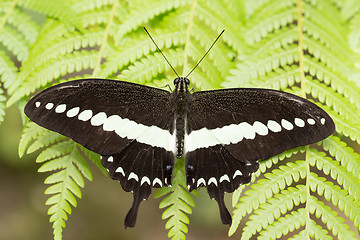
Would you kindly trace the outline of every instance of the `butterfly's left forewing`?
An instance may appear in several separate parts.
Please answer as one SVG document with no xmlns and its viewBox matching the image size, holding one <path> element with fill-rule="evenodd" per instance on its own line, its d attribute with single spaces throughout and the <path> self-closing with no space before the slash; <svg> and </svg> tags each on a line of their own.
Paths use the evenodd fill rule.
<svg viewBox="0 0 360 240">
<path fill-rule="evenodd" d="M 139 205 L 142 200 L 148 198 L 152 187 L 161 187 L 171 184 L 171 174 L 174 162 L 173 147 L 174 149 L 173 131 L 174 117 L 170 94 L 170 92 L 127 82 L 99 79 L 88 79 L 68 82 L 51 87 L 41 92 L 29 101 L 25 108 L 26 115 L 33 121 L 41 126 L 69 137 L 89 149 L 102 155 L 102 164 L 108 169 L 110 176 L 114 179 L 119 180 L 124 190 L 134 192 L 134 203 L 126 218 L 125 226 L 134 226 Z"/>
<path fill-rule="evenodd" d="M 185 138 L 185 142 L 187 181 L 190 191 L 202 186 L 206 187 L 211 198 L 215 198 L 219 205 L 222 220 L 224 224 L 231 224 L 231 217 L 223 202 L 224 192 L 233 192 L 240 184 L 250 182 L 251 174 L 258 169 L 258 160 L 264 160 L 288 149 L 313 143 L 321 140 L 332 134 L 334 130 L 334 123 L 328 114 L 316 105 L 304 99 L 291 94 L 273 90 L 261 89 L 226 89 L 212 91 L 196 92 L 189 97 L 189 105 L 187 115 L 187 128 Z"/>
</svg>

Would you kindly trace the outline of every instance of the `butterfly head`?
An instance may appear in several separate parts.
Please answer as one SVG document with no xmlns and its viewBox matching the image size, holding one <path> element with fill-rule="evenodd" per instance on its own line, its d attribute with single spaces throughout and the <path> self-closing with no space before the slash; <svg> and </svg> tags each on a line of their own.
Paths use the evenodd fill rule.
<svg viewBox="0 0 360 240">
<path fill-rule="evenodd" d="M 179 77 L 174 79 L 175 90 L 178 92 L 186 92 L 190 83 L 189 79 L 185 77 Z"/>
</svg>

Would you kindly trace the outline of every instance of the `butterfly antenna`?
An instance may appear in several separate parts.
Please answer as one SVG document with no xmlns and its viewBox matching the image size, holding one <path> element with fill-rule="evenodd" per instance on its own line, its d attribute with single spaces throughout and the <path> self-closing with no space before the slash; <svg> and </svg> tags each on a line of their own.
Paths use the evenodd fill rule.
<svg viewBox="0 0 360 240">
<path fill-rule="evenodd" d="M 201 62 L 209 52 L 214 45 L 223 33 L 226 30 L 222 30 L 222 31 L 218 36 L 210 47 L 200 60 L 194 67 L 186 76 L 185 78 L 189 78 L 188 77 L 195 69 Z"/>
<path fill-rule="evenodd" d="M 179 76 L 173 67 L 163 53 L 155 42 L 150 34 L 145 27 L 143 27 L 146 32 L 152 41 L 160 52 L 169 65 L 177 76 L 179 79 Z"/>
</svg>

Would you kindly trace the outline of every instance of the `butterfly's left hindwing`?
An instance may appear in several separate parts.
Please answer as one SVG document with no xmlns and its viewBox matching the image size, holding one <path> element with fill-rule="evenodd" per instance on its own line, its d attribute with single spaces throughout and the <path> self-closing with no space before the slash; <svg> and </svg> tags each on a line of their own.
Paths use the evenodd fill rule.
<svg viewBox="0 0 360 240">
<path fill-rule="evenodd" d="M 114 180 L 119 180 L 124 190 L 133 192 L 134 202 L 125 220 L 125 227 L 131 227 L 135 225 L 138 208 L 141 201 L 148 198 L 151 192 L 151 188 L 171 185 L 171 175 L 174 163 L 174 156 L 173 151 L 174 145 L 172 136 L 174 120 L 172 97 L 169 92 L 162 90 L 126 82 L 97 79 L 87 79 L 74 81 L 54 86 L 41 92 L 29 101 L 25 108 L 26 115 L 33 121 L 41 126 L 69 137 L 89 149 L 102 155 L 102 165 L 109 170 L 109 174 Z"/>
<path fill-rule="evenodd" d="M 102 157 L 102 165 L 108 169 L 110 177 L 115 180 L 119 180 L 122 187 L 126 192 L 133 191 L 134 200 L 132 206 L 125 219 L 125 227 L 132 227 L 135 225 L 138 209 L 141 201 L 148 198 L 151 193 L 151 187 L 160 188 L 171 184 L 171 180 L 174 162 L 174 154 L 158 147 L 153 147 L 133 141 L 121 152 L 117 154 Z"/>
</svg>

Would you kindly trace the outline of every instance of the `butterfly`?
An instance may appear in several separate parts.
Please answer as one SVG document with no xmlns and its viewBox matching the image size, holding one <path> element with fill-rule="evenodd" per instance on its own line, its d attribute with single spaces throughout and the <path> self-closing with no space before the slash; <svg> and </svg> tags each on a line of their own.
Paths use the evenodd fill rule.
<svg viewBox="0 0 360 240">
<path fill-rule="evenodd" d="M 125 228 L 135 226 L 139 206 L 142 200 L 148 198 L 153 188 L 171 186 L 174 163 L 178 158 L 185 157 L 186 180 L 189 192 L 205 186 L 209 195 L 218 202 L 222 223 L 231 224 L 231 216 L 224 202 L 224 192 L 232 193 L 241 184 L 249 183 L 252 174 L 260 167 L 258 161 L 267 159 L 288 149 L 317 142 L 326 138 L 334 132 L 335 126 L 330 116 L 321 108 L 307 100 L 292 94 L 268 89 L 237 88 L 194 92 L 189 91 L 190 80 L 186 77 L 177 77 L 174 81 L 175 88 L 172 92 L 165 90 L 123 81 L 103 79 L 82 79 L 59 84 L 44 90 L 31 99 L 25 107 L 25 114 L 38 125 L 66 136 L 85 147 L 101 155 L 101 163 L 108 171 L 111 178 L 119 181 L 124 190 L 133 193 L 133 203 L 125 219 Z"/>
<path fill-rule="evenodd" d="M 291 94 L 275 90 L 240 88 L 207 91 L 189 92 L 188 88 L 190 81 L 186 78 L 175 78 L 175 88 L 173 92 L 122 81 L 99 79 L 84 79 L 67 82 L 49 88 L 39 93 L 28 102 L 25 108 L 26 115 L 33 121 L 41 126 L 64 135 L 102 156 L 102 163 L 112 179 L 119 180 L 124 190 L 133 192 L 134 201 L 125 221 L 125 227 L 134 227 L 140 202 L 149 197 L 152 188 L 158 188 L 171 185 L 172 172 L 175 159 L 185 156 L 186 179 L 189 191 L 205 186 L 210 196 L 218 202 L 222 223 L 231 224 L 231 217 L 224 203 L 224 192 L 232 192 L 242 184 L 249 183 L 252 173 L 258 169 L 258 160 L 265 159 L 292 148 L 317 142 L 334 133 L 334 123 L 328 114 L 319 107 L 307 100 Z"/>
</svg>

